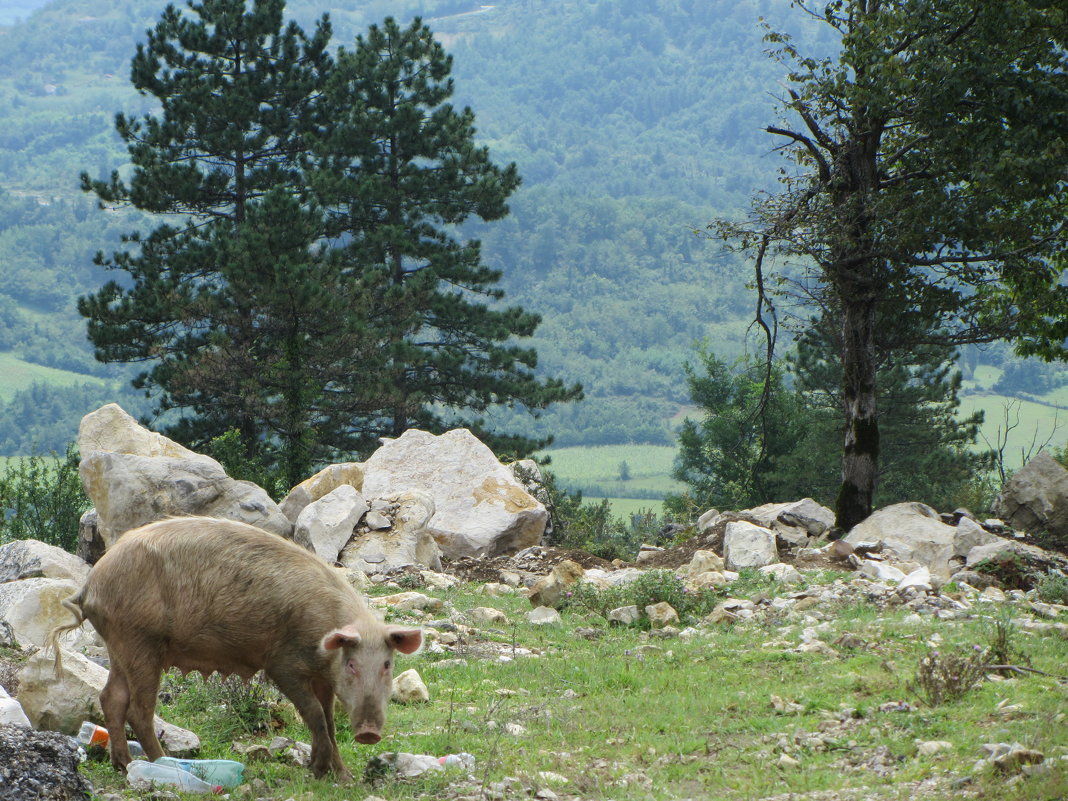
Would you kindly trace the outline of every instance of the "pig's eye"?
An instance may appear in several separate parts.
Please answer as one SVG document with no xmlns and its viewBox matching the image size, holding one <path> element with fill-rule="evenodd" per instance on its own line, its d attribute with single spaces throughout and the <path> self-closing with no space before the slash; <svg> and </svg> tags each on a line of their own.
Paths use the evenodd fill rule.
<svg viewBox="0 0 1068 801">
<path fill-rule="evenodd" d="M 391 662 L 390 660 L 386 660 L 384 664 L 384 671 L 389 671 L 391 667 Z"/>
</svg>

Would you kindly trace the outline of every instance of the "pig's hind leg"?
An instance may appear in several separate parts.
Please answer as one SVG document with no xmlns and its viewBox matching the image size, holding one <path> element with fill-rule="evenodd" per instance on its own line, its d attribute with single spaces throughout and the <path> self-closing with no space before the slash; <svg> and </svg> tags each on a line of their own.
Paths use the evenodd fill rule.
<svg viewBox="0 0 1068 801">
<path fill-rule="evenodd" d="M 100 701 L 109 735 L 110 755 L 113 766 L 120 771 L 124 771 L 131 758 L 125 733 L 126 716 L 130 698 L 130 693 L 125 676 L 117 663 L 111 658 L 108 679 L 100 695 Z"/>
<path fill-rule="evenodd" d="M 109 649 L 111 656 L 111 674 L 101 698 L 107 720 L 112 751 L 112 763 L 119 769 L 125 768 L 131 758 L 125 733 L 124 721 L 128 721 L 150 762 L 165 755 L 155 732 L 154 716 L 162 668 L 162 660 L 157 654 L 158 648 L 145 644 L 138 648 L 125 649 L 120 656 Z M 117 677 L 113 687 L 111 677 Z M 113 711 L 109 713 L 109 705 Z"/>
</svg>

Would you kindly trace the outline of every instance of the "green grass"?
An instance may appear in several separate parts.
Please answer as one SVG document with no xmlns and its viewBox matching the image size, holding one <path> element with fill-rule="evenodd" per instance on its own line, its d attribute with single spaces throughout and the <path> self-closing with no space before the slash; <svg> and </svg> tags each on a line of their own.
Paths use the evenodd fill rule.
<svg viewBox="0 0 1068 801">
<path fill-rule="evenodd" d="M 248 763 L 245 780 L 263 779 L 271 797 L 338 801 L 375 795 L 388 800 L 485 796 L 482 789 L 514 776 L 520 785 L 503 796 L 526 798 L 545 785 L 561 796 L 625 801 L 709 798 L 743 801 L 790 793 L 872 788 L 859 796 L 874 801 L 909 798 L 919 781 L 933 781 L 918 794 L 929 801 L 959 798 L 958 781 L 983 799 L 1056 799 L 1068 796 L 1068 766 L 1058 758 L 1068 752 L 1068 691 L 1053 678 L 1036 674 L 984 684 L 953 703 L 925 708 L 906 687 L 937 634 L 939 649 L 985 643 L 988 626 L 979 620 L 904 622 L 908 610 L 879 611 L 863 603 L 819 608 L 830 624 L 821 639 L 832 643 L 840 633 L 852 633 L 863 645 L 837 647 L 832 655 L 793 652 L 804 624 L 800 614 L 711 629 L 692 639 L 657 639 L 635 628 L 607 628 L 599 615 L 564 611 L 562 627 L 535 627 L 524 621 L 529 605 L 524 597 L 488 598 L 469 585 L 435 593 L 463 612 L 488 604 L 508 614 L 511 624 L 471 635 L 455 652 L 400 658 L 397 669 L 417 668 L 430 690 L 430 704 L 391 707 L 384 740 L 372 747 L 354 747 L 345 720 L 338 725 L 342 756 L 358 778 L 349 786 L 312 778 L 306 770 L 268 762 Z M 194 677 L 172 705 L 161 707 L 161 715 L 200 734 L 205 757 L 232 758 L 231 741 L 268 743 L 272 732 L 242 733 L 232 711 L 246 705 L 238 691 L 230 702 Z M 389 751 L 439 755 L 463 751 L 477 757 L 474 774 L 440 773 L 407 782 L 390 776 L 371 786 L 359 780 L 369 756 Z M 1046 753 L 1050 773 L 1013 784 L 975 764 L 987 742 L 1018 742 Z M 1035 669 L 1063 675 L 1068 658 L 1068 641 L 1055 636 L 1019 637 Z M 123 780 L 103 763 L 84 766 L 99 793 L 122 788 Z M 308 742 L 308 735 L 286 703 L 281 710 L 282 734 Z M 948 740 L 953 748 L 932 758 L 917 755 L 916 742 Z M 908 711 L 879 711 L 880 704 L 912 703 Z M 511 656 L 515 646 L 536 653 L 499 662 L 496 655 Z M 596 640 L 575 635 L 578 626 L 602 631 Z M 778 766 L 783 753 L 801 762 L 800 769 Z M 543 770 L 567 777 L 567 785 L 552 785 Z M 776 710 L 772 695 L 798 706 Z M 888 776 L 876 775 L 868 765 L 885 763 Z M 510 722 L 525 728 L 521 735 L 504 732 Z M 466 664 L 441 664 L 459 656 Z M 770 592 L 765 582 L 751 591 Z"/>
<path fill-rule="evenodd" d="M 0 352 L 0 401 L 9 401 L 17 391 L 27 389 L 35 382 L 68 385 L 87 383 L 106 386 L 108 380 L 26 362 L 9 352 Z"/>
<path fill-rule="evenodd" d="M 664 494 L 681 490 L 682 486 L 670 477 L 677 448 L 670 446 L 644 445 L 614 445 L 610 446 L 553 448 L 543 453 L 552 459 L 548 468 L 565 488 L 579 490 L 591 497 L 630 498 L 649 499 L 644 508 L 658 505 Z M 625 462 L 630 475 L 628 480 L 620 480 L 621 465 Z"/>
<path fill-rule="evenodd" d="M 648 499 L 607 497 L 613 516 L 627 518 L 631 515 L 646 512 L 652 512 L 657 515 L 662 514 L 662 504 L 660 500 Z M 583 502 L 595 504 L 606 498 L 601 496 L 583 494 Z"/>
<path fill-rule="evenodd" d="M 1030 401 L 993 394 L 970 394 L 961 397 L 960 413 L 962 417 L 981 409 L 986 413 L 977 447 L 981 449 L 998 448 L 1003 442 L 1006 467 L 1013 470 L 1022 466 L 1028 458 L 1033 457 L 1043 447 L 1062 447 L 1068 438 L 1068 410 Z M 1068 402 L 1068 397 L 1059 399 Z"/>
</svg>

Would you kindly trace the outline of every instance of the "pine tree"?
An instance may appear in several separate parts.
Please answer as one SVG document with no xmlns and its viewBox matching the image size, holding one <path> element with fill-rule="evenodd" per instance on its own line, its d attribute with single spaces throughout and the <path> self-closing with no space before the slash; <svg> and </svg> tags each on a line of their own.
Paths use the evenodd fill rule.
<svg viewBox="0 0 1068 801">
<path fill-rule="evenodd" d="M 277 449 L 288 478 L 298 479 L 328 443 L 317 426 L 323 419 L 332 380 L 353 366 L 338 356 L 363 328 L 348 307 L 359 308 L 357 287 L 342 281 L 314 246 L 322 234 L 321 215 L 304 198 L 298 157 L 305 148 L 306 126 L 330 61 L 326 49 L 331 31 L 325 16 L 310 38 L 294 23 L 283 25 L 284 1 L 206 0 L 186 14 L 169 5 L 132 60 L 133 86 L 158 100 L 160 111 L 136 120 L 119 114 L 115 126 L 126 144 L 134 168 L 128 183 L 115 172 L 109 181 L 95 181 L 83 174 L 81 184 L 105 205 L 129 205 L 167 218 L 146 236 L 136 233 L 126 238 L 130 249 L 96 261 L 129 274 L 129 281 L 114 281 L 78 302 L 99 360 L 146 362 L 134 384 L 157 397 L 157 414 L 178 409 L 184 414 L 171 429 L 181 439 L 197 445 L 236 427 L 248 454 Z"/>
<path fill-rule="evenodd" d="M 513 341 L 532 334 L 541 318 L 518 307 L 500 308 L 499 271 L 483 264 L 479 240 L 462 238 L 462 225 L 471 219 L 492 222 L 508 214 L 507 199 L 521 182 L 515 165 L 495 166 L 486 147 L 476 145 L 473 111 L 452 107 L 451 58 L 419 19 L 402 29 L 391 17 L 356 40 L 353 50 L 341 50 L 325 90 L 330 118 L 321 120 L 315 150 L 316 167 L 309 180 L 332 222 L 332 234 L 339 238 L 350 271 L 374 294 L 377 326 L 384 343 L 374 367 L 388 401 L 364 422 L 368 435 L 397 435 L 410 426 L 436 431 L 457 425 L 467 425 L 493 444 L 521 454 L 543 444 L 520 436 L 486 432 L 478 416 L 497 404 L 518 405 L 534 412 L 552 403 L 581 398 L 581 387 L 535 376 L 536 352 Z"/>
</svg>

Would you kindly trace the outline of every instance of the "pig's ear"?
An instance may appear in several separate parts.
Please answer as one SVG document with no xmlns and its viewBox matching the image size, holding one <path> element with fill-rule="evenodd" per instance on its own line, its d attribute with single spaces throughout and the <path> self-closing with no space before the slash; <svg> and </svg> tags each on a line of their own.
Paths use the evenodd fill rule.
<svg viewBox="0 0 1068 801">
<path fill-rule="evenodd" d="M 386 639 L 389 646 L 405 654 L 411 654 L 417 652 L 423 645 L 422 631 L 419 629 L 407 629 L 395 626 L 386 626 Z"/>
<path fill-rule="evenodd" d="M 335 630 L 325 635 L 321 643 L 324 650 L 330 651 L 344 647 L 357 646 L 361 641 L 361 636 L 354 626 L 345 626 L 345 627 Z"/>
</svg>

